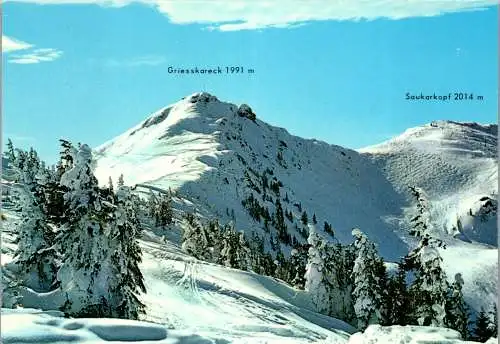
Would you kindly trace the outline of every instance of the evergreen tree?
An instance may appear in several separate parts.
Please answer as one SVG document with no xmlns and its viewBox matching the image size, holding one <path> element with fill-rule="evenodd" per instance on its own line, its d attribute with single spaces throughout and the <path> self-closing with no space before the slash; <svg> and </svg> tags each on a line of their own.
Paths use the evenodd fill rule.
<svg viewBox="0 0 500 344">
<path fill-rule="evenodd" d="M 315 213 L 313 215 L 313 224 L 316 225 L 317 223 L 317 221 Z"/>
<path fill-rule="evenodd" d="M 32 147 L 29 151 L 25 151 L 20 149 L 15 149 L 16 153 L 14 155 L 14 160 L 11 164 L 14 174 L 14 178 L 15 182 L 23 184 L 29 187 L 29 188 L 36 183 L 36 176 L 40 168 L 41 163 L 36 152 Z"/>
<path fill-rule="evenodd" d="M 124 178 L 123 174 L 120 174 L 117 185 L 119 187 L 124 186 Z"/>
<path fill-rule="evenodd" d="M 258 234 L 253 230 L 251 239 L 249 243 L 250 251 L 251 267 L 251 271 L 261 275 L 265 275 L 266 271 L 264 265 L 264 254 L 265 256 L 264 247 L 264 242 L 263 238 L 258 235 Z"/>
<path fill-rule="evenodd" d="M 215 224 L 207 226 L 203 226 L 197 218 L 186 220 L 186 225 L 184 228 L 182 240 L 182 250 L 198 259 L 206 261 L 213 261 L 215 240 L 214 235 L 215 233 L 210 234 L 210 230 Z M 215 231 L 214 227 L 213 231 Z"/>
<path fill-rule="evenodd" d="M 357 255 L 357 250 L 354 243 L 344 246 L 338 243 L 334 247 L 333 252 L 334 264 L 338 267 L 337 280 L 339 287 L 339 292 L 341 296 L 340 303 L 341 307 L 337 313 L 342 314 L 344 320 L 350 323 L 356 323 L 356 316 L 354 308 L 354 301 L 352 295 L 355 286 L 352 273 Z"/>
<path fill-rule="evenodd" d="M 418 246 L 405 257 L 405 269 L 414 271 L 415 278 L 410 288 L 410 292 L 412 316 L 412 323 L 417 323 L 421 325 L 444 326 L 446 313 L 445 306 L 448 290 L 448 285 L 445 273 L 441 266 L 442 260 L 438 250 L 439 247 L 444 247 L 443 242 L 431 236 L 431 225 L 427 199 L 424 193 L 421 189 L 414 187 L 410 187 L 412 192 L 417 201 L 417 213 L 411 220 L 413 226 L 409 233 L 420 239 Z"/>
<path fill-rule="evenodd" d="M 61 150 L 60 151 L 60 157 L 59 161 L 57 165 L 57 172 L 59 178 L 67 171 L 73 167 L 73 162 L 75 159 L 77 151 L 70 142 L 64 139 L 60 139 Z"/>
<path fill-rule="evenodd" d="M 324 224 L 324 231 L 329 234 L 333 236 L 334 234 L 331 224 L 329 224 L 329 223 L 325 221 Z"/>
<path fill-rule="evenodd" d="M 155 220 L 155 224 L 156 222 L 156 217 L 158 205 L 158 201 L 156 197 L 152 191 L 151 194 L 149 196 L 147 204 L 148 214 L 149 217 Z"/>
<path fill-rule="evenodd" d="M 445 273 L 441 267 L 442 259 L 436 248 L 425 246 L 420 251 L 420 266 L 415 272 L 415 279 L 410 288 L 411 297 L 413 303 L 412 308 L 414 311 L 414 317 L 419 325 L 428 326 L 444 326 L 445 316 L 445 307 L 448 285 Z"/>
<path fill-rule="evenodd" d="M 16 159 L 15 150 L 12 142 L 10 138 L 9 137 L 7 144 L 7 150 L 5 154 L 10 164 L 14 164 Z"/>
<path fill-rule="evenodd" d="M 383 267 L 383 262 L 377 252 L 374 243 L 368 240 L 366 236 L 360 231 L 354 228 L 353 235 L 355 238 L 355 246 L 358 252 L 352 273 L 355 287 L 353 291 L 354 307 L 358 323 L 358 328 L 364 330 L 370 324 L 382 323 L 383 292 L 386 286 L 381 283 L 380 276 L 380 264 L 376 264 L 381 262 Z"/>
<path fill-rule="evenodd" d="M 252 267 L 250 247 L 242 231 L 237 234 L 238 243 L 236 252 L 237 260 L 237 268 L 242 269 L 240 270 L 250 271 Z"/>
<path fill-rule="evenodd" d="M 318 312 L 328 315 L 346 320 L 350 318 L 351 310 L 350 311 L 351 300 L 349 287 L 341 285 L 344 280 L 342 266 L 342 252 L 336 247 L 327 243 L 325 239 L 321 236 L 313 226 L 309 224 L 309 231 L 308 244 L 310 245 L 308 255 L 305 278 L 305 290 L 308 291 L 315 306 Z"/>
<path fill-rule="evenodd" d="M 54 242 L 54 233 L 52 228 L 48 223 L 46 217 L 32 192 L 24 189 L 23 194 L 22 202 L 21 222 L 18 227 L 17 247 L 14 256 L 16 259 L 16 263 L 23 274 L 22 281 L 28 286 L 40 290 L 40 289 L 48 291 L 54 283 L 57 269 L 57 253 L 53 246 Z"/>
<path fill-rule="evenodd" d="M 473 337 L 475 341 L 484 342 L 491 338 L 493 334 L 490 324 L 490 320 L 486 311 L 481 306 L 481 311 L 477 316 L 473 330 Z"/>
<path fill-rule="evenodd" d="M 463 298 L 462 287 L 464 282 L 460 273 L 455 275 L 455 280 L 450 287 L 448 298 L 446 304 L 446 326 L 456 330 L 462 335 L 462 339 L 467 339 L 468 329 L 468 310 Z"/>
<path fill-rule="evenodd" d="M 62 308 L 68 314 L 79 316 L 113 316 L 112 307 L 114 298 L 110 294 L 111 280 L 111 273 L 114 269 L 112 255 L 118 249 L 114 244 L 115 227 L 110 223 L 113 218 L 114 209 L 107 206 L 101 200 L 97 180 L 93 174 L 91 168 L 92 156 L 90 148 L 84 144 L 80 148 L 70 169 L 61 176 L 61 183 L 67 190 L 64 196 L 67 222 L 62 225 L 58 236 L 59 246 L 63 254 L 63 263 L 57 274 L 61 289 L 66 293 L 68 301 Z"/>
<path fill-rule="evenodd" d="M 327 272 L 326 263 L 328 248 L 325 240 L 314 230 L 310 230 L 310 234 L 308 239 L 308 243 L 310 246 L 308 254 L 308 262 L 306 268 L 305 281 L 305 290 L 308 291 L 311 297 L 312 301 L 318 312 L 329 315 L 330 311 L 330 301 L 331 287 L 326 274 Z"/>
<path fill-rule="evenodd" d="M 218 220 L 210 220 L 205 226 L 208 239 L 209 247 L 208 245 L 209 257 L 209 261 L 216 263 L 219 259 L 222 247 L 221 248 L 222 243 L 221 236 L 221 227 Z"/>
<path fill-rule="evenodd" d="M 145 313 L 145 305 L 140 301 L 138 296 L 140 292 L 146 293 L 146 289 L 143 276 L 138 266 L 142 259 L 142 253 L 138 241 L 142 230 L 137 216 L 138 206 L 136 198 L 132 195 L 129 187 L 122 186 L 117 189 L 116 196 L 117 199 L 115 213 L 115 221 L 112 235 L 113 241 L 111 246 L 116 248 L 111 255 L 112 268 L 114 272 L 110 277 L 110 288 L 111 296 L 109 302 L 113 310 L 113 317 L 129 319 L 138 319 L 139 315 Z"/>
<path fill-rule="evenodd" d="M 64 214 L 66 210 L 65 208 L 64 199 L 65 188 L 60 183 L 60 178 L 56 169 L 53 167 L 51 168 L 42 168 L 39 172 L 38 182 L 41 186 L 41 192 L 43 195 L 43 210 L 46 215 L 48 220 L 56 225 L 58 225 L 65 221 Z"/>
<path fill-rule="evenodd" d="M 160 194 L 156 196 L 152 193 L 149 199 L 148 204 L 149 212 L 149 216 L 153 218 L 155 222 L 155 226 L 159 226 L 164 227 L 173 223 L 173 212 L 171 192 L 169 195 L 164 194 Z"/>
<path fill-rule="evenodd" d="M 108 189 L 110 193 L 114 193 L 114 189 L 113 182 L 111 176 L 110 176 L 108 180 Z"/>
<path fill-rule="evenodd" d="M 491 319 L 490 323 L 491 337 L 497 338 L 498 336 L 498 311 L 496 303 L 494 303 L 491 311 L 490 312 L 490 319 Z"/>
<path fill-rule="evenodd" d="M 289 243 L 289 241 L 287 235 L 287 228 L 284 219 L 283 209 L 282 208 L 281 203 L 278 198 L 276 201 L 276 208 L 274 220 L 275 220 L 275 227 L 278 233 L 278 236 L 279 240 L 285 243 Z"/>
<path fill-rule="evenodd" d="M 159 199 L 157 206 L 155 217 L 157 227 L 158 226 L 165 226 L 169 225 L 173 223 L 173 216 L 172 199 L 170 195 L 163 194 Z"/>
<path fill-rule="evenodd" d="M 54 242 L 54 233 L 52 228 L 49 224 L 45 207 L 45 199 L 43 189 L 43 182 L 40 172 L 45 170 L 45 166 L 40 161 L 35 151 L 31 148 L 29 152 L 18 150 L 18 156 L 22 156 L 21 160 L 17 159 L 13 165 L 14 172 L 19 183 L 15 185 L 16 195 L 20 198 L 21 214 L 21 220 L 18 226 L 16 241 L 18 245 L 14 254 L 17 264 L 22 275 L 21 280 L 25 285 L 36 289 L 48 291 L 52 286 L 55 280 L 55 273 L 57 269 L 57 254 L 53 246 Z"/>
<path fill-rule="evenodd" d="M 301 218 L 301 221 L 305 227 L 308 223 L 308 217 L 306 211 L 303 211 Z"/>
<path fill-rule="evenodd" d="M 408 314 L 409 306 L 409 299 L 406 281 L 406 272 L 401 264 L 399 263 L 396 275 L 389 278 L 386 297 L 384 303 L 387 307 L 386 320 L 385 325 L 399 325 L 404 326 L 409 324 Z"/>
<path fill-rule="evenodd" d="M 226 225 L 222 235 L 221 248 L 218 263 L 227 267 L 244 270 L 249 270 L 252 268 L 251 253 L 250 247 L 242 232 L 237 233 L 234 228 L 234 224 L 232 223 Z"/>
<path fill-rule="evenodd" d="M 302 245 L 298 244 L 291 252 L 290 259 L 290 267 L 291 271 L 290 273 L 292 286 L 298 289 L 304 289 L 306 281 L 305 277 L 308 255 L 309 245 L 307 244 Z"/>
<path fill-rule="evenodd" d="M 234 229 L 234 225 L 230 224 L 226 225 L 222 234 L 221 252 L 218 263 L 227 267 L 239 268 L 239 261 L 237 252 L 238 248 L 237 236 Z"/>
<path fill-rule="evenodd" d="M 274 277 L 286 282 L 290 281 L 288 265 L 285 257 L 282 251 L 280 250 L 279 250 L 276 255 L 276 259 L 274 261 L 275 266 L 275 270 L 273 275 Z"/>
</svg>

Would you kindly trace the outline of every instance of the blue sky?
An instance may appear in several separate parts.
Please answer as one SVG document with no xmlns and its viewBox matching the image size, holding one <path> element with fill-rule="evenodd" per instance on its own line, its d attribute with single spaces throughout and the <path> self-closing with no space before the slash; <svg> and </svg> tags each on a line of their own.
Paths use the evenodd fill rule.
<svg viewBox="0 0 500 344">
<path fill-rule="evenodd" d="M 498 8 L 493 0 L 427 1 L 374 0 L 370 6 L 360 0 L 352 0 L 348 8 L 338 0 L 316 1 L 315 6 L 291 6 L 287 9 L 246 2 L 228 4 L 222 1 L 162 2 L 158 0 L 141 0 L 134 2 L 79 0 L 19 0 L 3 3 L 3 134 L 22 147 L 33 145 L 45 159 L 54 162 L 58 153 L 58 138 L 62 137 L 96 146 L 120 134 L 156 110 L 194 92 L 205 90 L 226 101 L 250 104 L 260 119 L 289 130 L 292 134 L 353 148 L 376 144 L 411 127 L 439 119 L 492 123 L 497 121 L 498 57 Z M 172 75 L 167 72 L 168 66 L 181 67 L 241 66 L 255 70 L 254 74 L 222 75 Z M 465 92 L 483 96 L 483 100 L 463 101 L 409 101 L 404 98 L 407 92 L 426 95 Z M 479 6 L 487 9 L 469 11 Z"/>
</svg>

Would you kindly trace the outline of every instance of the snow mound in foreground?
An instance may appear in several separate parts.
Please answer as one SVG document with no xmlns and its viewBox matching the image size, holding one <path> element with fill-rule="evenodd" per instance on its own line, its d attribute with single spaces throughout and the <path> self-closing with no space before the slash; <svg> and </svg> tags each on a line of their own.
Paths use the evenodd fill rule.
<svg viewBox="0 0 500 344">
<path fill-rule="evenodd" d="M 54 311 L 43 311 L 35 309 L 10 309 L 2 308 L 2 343 L 78 343 L 101 343 L 105 342 L 150 343 L 187 344 L 227 344 L 232 342 L 224 339 L 209 339 L 184 331 L 172 331 L 161 325 L 139 321 L 101 318 L 91 319 L 87 318 L 73 319 L 62 318 L 62 312 Z M 462 341 L 458 332 L 446 328 L 411 326 L 397 326 L 385 327 L 378 325 L 371 325 L 362 333 L 356 333 L 349 338 L 348 344 L 376 344 L 381 343 L 416 344 L 445 343 L 449 344 L 470 343 L 477 343 Z M 493 338 L 485 343 L 490 344 L 497 343 L 497 339 Z M 340 341 L 334 341 L 328 343 L 340 343 Z M 243 341 L 248 344 L 253 341 Z"/>
<path fill-rule="evenodd" d="M 178 344 L 184 343 L 197 344 L 224 343 L 225 341 L 213 341 L 199 336 L 178 331 L 167 330 L 164 326 L 151 323 L 130 320 L 97 318 L 93 319 L 68 319 L 61 317 L 60 312 L 52 311 L 42 311 L 34 309 L 8 309 L 2 308 L 2 343 L 65 343 L 89 343 L 118 342 L 137 343 L 146 341 L 151 342 Z"/>
<path fill-rule="evenodd" d="M 439 343 L 444 344 L 475 343 L 477 342 L 465 341 L 461 340 L 460 334 L 457 331 L 446 328 L 434 327 L 412 326 L 400 326 L 398 325 L 386 327 L 379 325 L 370 325 L 363 333 L 359 332 L 350 337 L 348 344 L 385 344 L 389 343 L 406 344 L 432 344 Z M 486 342 L 489 344 L 497 343 L 497 339 L 493 338 Z"/>
</svg>

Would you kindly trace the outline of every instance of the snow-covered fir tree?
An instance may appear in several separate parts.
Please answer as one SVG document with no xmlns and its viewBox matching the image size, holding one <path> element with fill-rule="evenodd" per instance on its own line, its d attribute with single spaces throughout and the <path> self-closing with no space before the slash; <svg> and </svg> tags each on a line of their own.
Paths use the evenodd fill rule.
<svg viewBox="0 0 500 344">
<path fill-rule="evenodd" d="M 114 270 L 111 256 L 119 248 L 115 246 L 116 242 L 113 238 L 116 233 L 112 224 L 114 206 L 101 201 L 97 180 L 91 169 L 92 156 L 91 149 L 84 143 L 80 148 L 70 169 L 61 176 L 61 184 L 68 190 L 64 195 L 67 222 L 62 225 L 58 238 L 59 246 L 63 254 L 63 263 L 57 274 L 61 289 L 67 296 L 67 301 L 63 309 L 68 314 L 80 316 L 113 316 L 112 308 L 113 304 L 110 292 L 110 279 L 113 275 Z"/>
<path fill-rule="evenodd" d="M 352 317 L 352 305 L 351 290 L 344 277 L 345 271 L 342 270 L 344 262 L 343 256 L 343 252 L 340 246 L 330 244 L 319 234 L 314 226 L 310 224 L 308 242 L 309 246 L 308 259 L 305 277 L 305 290 L 309 292 L 313 303 L 316 307 L 318 312 L 350 321 Z"/>
<path fill-rule="evenodd" d="M 301 220 L 302 224 L 306 226 L 308 223 L 308 217 L 306 211 L 304 210 L 301 216 Z"/>
<path fill-rule="evenodd" d="M 172 199 L 171 194 L 167 195 L 163 193 L 159 198 L 157 206 L 157 211 L 155 215 L 156 225 L 159 226 L 165 226 L 169 225 L 173 223 L 173 216 Z"/>
<path fill-rule="evenodd" d="M 108 190 L 111 192 L 109 193 L 114 193 L 114 187 L 113 182 L 111 176 L 110 176 L 108 180 Z"/>
<path fill-rule="evenodd" d="M 130 319 L 138 319 L 139 315 L 144 313 L 145 306 L 138 297 L 139 293 L 145 293 L 146 289 L 143 276 L 138 266 L 142 259 L 142 253 L 138 242 L 141 232 L 141 228 L 139 220 L 137 216 L 138 209 L 138 205 L 136 200 L 133 196 L 129 187 L 121 186 L 116 193 L 116 200 L 115 219 L 112 225 L 116 227 L 111 231 L 113 252 L 111 257 L 113 272 L 109 278 L 112 310 L 115 317 Z"/>
<path fill-rule="evenodd" d="M 411 190 L 417 201 L 417 211 L 415 215 L 411 220 L 413 226 L 409 233 L 420 239 L 418 246 L 405 257 L 405 265 L 406 269 L 414 271 L 415 278 L 410 288 L 410 293 L 412 317 L 412 322 L 422 326 L 437 326 L 444 327 L 446 313 L 445 308 L 448 291 L 448 284 L 444 270 L 442 268 L 442 258 L 438 249 L 445 246 L 442 241 L 433 237 L 427 199 L 423 190 L 412 186 Z"/>
<path fill-rule="evenodd" d="M 451 284 L 446 304 L 446 326 L 453 329 L 457 330 L 461 334 L 463 339 L 467 339 L 468 331 L 468 309 L 463 297 L 462 289 L 464 282 L 461 274 L 455 274 L 455 281 Z"/>
<path fill-rule="evenodd" d="M 278 233 L 278 239 L 283 242 L 289 244 L 290 239 L 287 231 L 287 227 L 285 223 L 284 214 L 282 206 L 280 201 L 279 198 L 276 200 L 275 207 L 275 213 L 273 217 L 273 222 L 276 229 Z"/>
<path fill-rule="evenodd" d="M 41 186 L 40 190 L 43 195 L 43 210 L 46 215 L 48 220 L 53 224 L 58 225 L 65 221 L 64 216 L 65 211 L 64 196 L 65 189 L 60 183 L 60 179 L 54 166 L 50 168 L 42 168 L 39 172 L 38 182 Z"/>
<path fill-rule="evenodd" d="M 101 194 L 103 198 L 109 202 L 114 202 L 115 194 L 115 192 L 113 182 L 111 176 L 108 179 L 108 185 L 102 189 L 101 190 Z"/>
<path fill-rule="evenodd" d="M 354 308 L 357 318 L 358 328 L 363 330 L 370 324 L 382 323 L 382 313 L 384 296 L 383 295 L 386 288 L 381 279 L 380 270 L 380 266 L 384 264 L 378 254 L 374 243 L 368 240 L 365 234 L 358 229 L 354 229 L 352 233 L 355 238 L 355 246 L 357 250 L 357 255 L 352 272 L 355 287 L 352 293 L 354 301 Z"/>
<path fill-rule="evenodd" d="M 21 279 L 25 285 L 35 289 L 49 291 L 53 285 L 56 279 L 57 265 L 57 252 L 55 246 L 55 236 L 53 228 L 47 221 L 47 219 L 38 201 L 31 191 L 25 189 L 22 193 L 22 202 L 21 221 L 17 229 L 17 247 L 14 255 L 18 268 L 22 275 Z"/>
<path fill-rule="evenodd" d="M 182 250 L 196 258 L 206 261 L 212 261 L 214 252 L 213 251 L 214 244 L 213 239 L 207 230 L 208 226 L 203 226 L 198 218 L 192 218 L 188 217 L 183 230 L 182 241 Z"/>
<path fill-rule="evenodd" d="M 419 253 L 420 266 L 415 273 L 415 279 L 410 288 L 411 297 L 413 303 L 414 317 L 419 325 L 445 326 L 445 307 L 447 296 L 448 285 L 445 273 L 441 266 L 442 264 L 442 259 L 437 249 L 433 247 L 423 246 Z"/>
<path fill-rule="evenodd" d="M 321 237 L 314 227 L 310 227 L 310 233 L 308 239 L 309 249 L 305 277 L 305 290 L 308 291 L 314 305 L 317 311 L 324 314 L 330 314 L 331 304 L 330 306 L 332 288 L 327 277 L 327 260 L 329 259 L 328 254 L 328 246 L 325 239 Z"/>
<path fill-rule="evenodd" d="M 125 182 L 124 184 L 124 178 L 123 174 L 120 174 L 119 179 L 118 177 L 117 187 L 119 187 L 124 186 Z"/>
<path fill-rule="evenodd" d="M 250 271 L 252 267 L 251 254 L 250 247 L 244 235 L 243 231 L 237 232 L 237 248 L 236 252 L 238 265 L 238 268 L 243 270 Z"/>
<path fill-rule="evenodd" d="M 8 162 L 11 166 L 15 164 L 15 161 L 16 157 L 15 150 L 13 143 L 9 137 L 7 144 L 7 148 L 4 154 Z"/>
<path fill-rule="evenodd" d="M 168 194 L 162 193 L 158 194 L 152 193 L 151 194 L 148 201 L 149 215 L 154 221 L 155 226 L 160 227 L 164 227 L 169 225 L 173 223 L 174 217 L 172 203 L 172 199 L 171 192 Z"/>
<path fill-rule="evenodd" d="M 40 168 L 40 160 L 35 150 L 32 147 L 28 152 L 18 148 L 15 149 L 14 150 L 13 146 L 8 150 L 13 149 L 15 152 L 8 152 L 9 160 L 9 164 L 14 172 L 14 181 L 21 184 L 25 185 L 30 186 L 36 182 L 35 178 Z"/>
<path fill-rule="evenodd" d="M 493 337 L 493 333 L 491 324 L 491 320 L 484 308 L 482 307 L 479 313 L 476 318 L 472 332 L 472 336 L 474 340 L 480 342 L 484 342 Z"/>
<path fill-rule="evenodd" d="M 292 249 L 290 257 L 291 279 L 290 283 L 296 288 L 300 289 L 304 289 L 306 281 L 305 276 L 308 256 L 309 244 L 299 244 L 293 249 Z"/>
<path fill-rule="evenodd" d="M 264 238 L 260 236 L 255 232 L 252 232 L 251 240 L 249 241 L 250 253 L 251 266 L 251 270 L 257 273 L 262 275 L 273 276 L 274 271 L 275 267 L 273 258 L 269 252 L 266 253 L 264 249 Z"/>
<path fill-rule="evenodd" d="M 400 325 L 404 326 L 409 324 L 408 312 L 409 308 L 409 299 L 406 280 L 406 272 L 402 264 L 398 264 L 398 266 L 396 274 L 388 279 L 387 288 L 387 293 L 385 296 L 386 300 L 384 302 L 387 308 L 386 313 L 385 325 Z"/>
<path fill-rule="evenodd" d="M 288 265 L 289 265 L 281 249 L 280 248 L 276 254 L 276 258 L 274 261 L 275 269 L 273 275 L 275 277 L 282 280 L 287 282 L 291 279 L 289 275 L 290 270 Z"/>
<path fill-rule="evenodd" d="M 53 285 L 57 268 L 57 253 L 54 246 L 54 229 L 48 222 L 47 214 L 45 210 L 44 178 L 40 172 L 45 171 L 45 166 L 40 161 L 33 148 L 28 152 L 18 149 L 14 157 L 13 172 L 19 182 L 14 186 L 18 197 L 21 210 L 21 220 L 17 228 L 17 247 L 14 253 L 15 261 L 21 274 L 20 278 L 23 284 L 32 288 L 48 291 Z"/>
<path fill-rule="evenodd" d="M 221 244 L 221 253 L 219 257 L 219 261 L 218 263 L 227 267 L 237 267 L 236 250 L 236 245 L 234 229 L 231 225 L 226 225 L 223 231 L 221 239 L 222 239 Z"/>
<path fill-rule="evenodd" d="M 59 139 L 61 147 L 59 161 L 57 165 L 57 171 L 59 178 L 67 171 L 72 168 L 76 155 L 77 151 L 70 141 L 63 139 Z"/>
<path fill-rule="evenodd" d="M 220 257 L 219 255 L 218 263 L 227 267 L 231 267 L 237 269 L 248 270 L 252 268 L 250 247 L 242 233 L 236 233 L 233 222 L 225 225 L 222 234 Z"/>
<path fill-rule="evenodd" d="M 152 192 L 151 192 L 147 201 L 147 212 L 148 216 L 156 222 L 156 216 L 158 204 L 158 201 L 156 195 Z"/>
<path fill-rule="evenodd" d="M 495 338 L 498 338 L 498 312 L 497 305 L 498 304 L 494 303 L 492 308 L 490 312 L 489 311 L 490 319 L 490 324 L 491 336 Z"/>
</svg>

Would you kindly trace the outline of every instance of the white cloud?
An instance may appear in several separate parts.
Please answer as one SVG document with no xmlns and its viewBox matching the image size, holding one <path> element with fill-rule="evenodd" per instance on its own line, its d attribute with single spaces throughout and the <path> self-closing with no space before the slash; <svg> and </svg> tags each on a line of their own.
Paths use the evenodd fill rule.
<svg viewBox="0 0 500 344">
<path fill-rule="evenodd" d="M 434 16 L 452 12 L 482 9 L 486 7 L 498 5 L 498 0 L 308 0 L 272 0 L 186 0 L 182 1 L 162 0 L 7 0 L 11 2 L 28 2 L 42 4 L 94 4 L 119 7 L 132 3 L 141 3 L 155 7 L 158 11 L 166 15 L 172 23 L 183 24 L 200 23 L 224 31 L 259 29 L 271 27 L 281 28 L 312 21 L 339 20 L 371 20 L 379 18 L 400 19 L 412 17 L 421 17 Z"/>
<path fill-rule="evenodd" d="M 6 36 L 2 34 L 2 52 L 8 55 L 10 63 L 21 64 L 34 64 L 42 62 L 49 62 L 54 60 L 58 58 L 62 55 L 62 51 L 56 49 L 48 48 L 35 48 L 35 46 L 29 43 Z M 21 50 L 24 53 L 20 53 Z M 14 52 L 16 54 L 10 54 Z"/>
<path fill-rule="evenodd" d="M 6 53 L 14 51 L 23 50 L 28 49 L 32 47 L 32 45 L 28 43 L 3 35 L 2 36 L 2 52 Z"/>
<path fill-rule="evenodd" d="M 167 60 L 164 56 L 154 55 L 147 55 L 145 56 L 141 56 L 135 57 L 128 59 L 109 59 L 105 61 L 105 64 L 110 67 L 128 67 L 151 66 L 156 66 L 164 64 Z"/>
<path fill-rule="evenodd" d="M 57 59 L 62 56 L 62 51 L 56 49 L 48 48 L 44 48 L 42 49 L 35 49 L 27 53 L 16 55 L 11 55 L 9 59 L 9 63 L 22 64 L 36 64 L 42 62 L 48 62 L 53 61 Z"/>
</svg>

